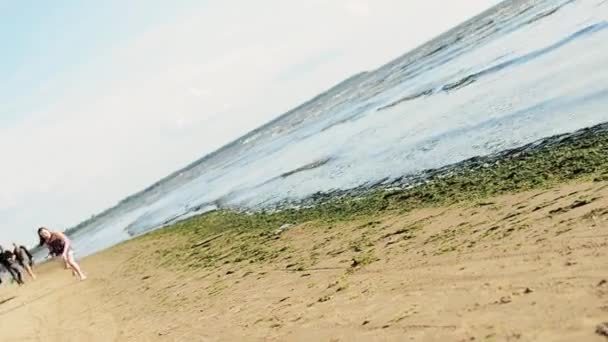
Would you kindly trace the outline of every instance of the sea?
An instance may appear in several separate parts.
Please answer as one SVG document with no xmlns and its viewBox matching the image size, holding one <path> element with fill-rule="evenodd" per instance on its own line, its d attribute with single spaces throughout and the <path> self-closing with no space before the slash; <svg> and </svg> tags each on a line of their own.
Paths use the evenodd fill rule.
<svg viewBox="0 0 608 342">
<path fill-rule="evenodd" d="M 220 208 L 232 208 L 255 211 L 301 201 L 315 194 L 348 189 L 391 181 L 397 178 L 522 145 L 549 136 L 568 132 L 608 121 L 608 0 L 514 0 L 504 2 L 375 70 L 358 73 L 272 121 L 122 201 L 115 206 L 82 223 L 72 235 L 79 257 L 89 255 L 139 235 L 189 217 Z M 395 44 L 399 44 L 399 32 L 393 32 Z"/>
</svg>

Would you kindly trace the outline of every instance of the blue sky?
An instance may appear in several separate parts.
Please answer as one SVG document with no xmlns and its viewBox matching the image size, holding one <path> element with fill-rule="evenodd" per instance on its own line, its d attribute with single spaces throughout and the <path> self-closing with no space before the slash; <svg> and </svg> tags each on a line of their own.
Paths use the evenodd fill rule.
<svg viewBox="0 0 608 342">
<path fill-rule="evenodd" d="M 2 18 L 0 25 L 0 39 L 5 45 L 0 66 L 0 71 L 3 81 L 0 85 L 0 100 L 4 103 L 10 103 L 14 107 L 8 107 L 8 113 L 1 118 L 2 122 L 17 118 L 26 110 L 34 111 L 48 102 L 51 95 L 46 92 L 40 91 L 41 83 L 51 80 L 57 80 L 92 60 L 101 58 L 116 45 L 127 43 L 131 37 L 155 26 L 174 20 L 196 2 L 179 1 L 169 6 L 167 1 L 147 1 L 144 7 L 144 1 L 80 1 L 76 7 L 74 1 L 31 1 L 0 1 L 0 11 Z"/>
<path fill-rule="evenodd" d="M 492 0 L 318 0 L 296 1 L 287 0 L 175 1 L 147 0 L 115 1 L 10 1 L 0 0 L 0 41 L 3 45 L 0 57 L 0 149 L 4 163 L 0 171 L 0 243 L 6 244 L 15 239 L 28 244 L 35 240 L 35 230 L 40 224 L 63 230 L 114 204 L 123 198 L 297 105 L 354 73 L 375 68 L 496 3 Z"/>
</svg>

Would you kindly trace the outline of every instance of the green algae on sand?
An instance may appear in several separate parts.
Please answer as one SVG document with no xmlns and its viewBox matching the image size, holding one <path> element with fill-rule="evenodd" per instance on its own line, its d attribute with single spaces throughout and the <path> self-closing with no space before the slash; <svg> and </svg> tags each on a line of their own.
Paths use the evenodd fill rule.
<svg viewBox="0 0 608 342">
<path fill-rule="evenodd" d="M 155 251 L 161 256 L 170 256 L 165 260 L 180 260 L 192 267 L 208 266 L 223 262 L 248 260 L 252 262 L 271 261 L 287 249 L 277 249 L 276 245 L 266 243 L 279 237 L 273 232 L 285 223 L 301 224 L 308 222 L 315 222 L 323 226 L 350 220 L 372 218 L 377 214 L 394 212 L 401 213 L 420 208 L 451 205 L 459 203 L 475 203 L 480 206 L 492 206 L 483 200 L 498 195 L 554 186 L 561 183 L 583 180 L 608 180 L 608 124 L 603 124 L 569 134 L 560 135 L 487 157 L 478 157 L 437 170 L 432 170 L 427 178 L 408 188 L 390 189 L 380 187 L 361 193 L 332 197 L 328 196 L 313 205 L 297 209 L 291 208 L 280 210 L 252 212 L 242 212 L 234 210 L 220 210 L 197 216 L 143 236 L 141 239 L 153 239 L 170 236 L 178 238 L 188 247 L 184 250 L 174 249 Z M 207 250 L 203 253 L 201 248 L 190 248 L 210 243 L 209 239 L 215 239 L 219 245 L 212 254 Z"/>
</svg>

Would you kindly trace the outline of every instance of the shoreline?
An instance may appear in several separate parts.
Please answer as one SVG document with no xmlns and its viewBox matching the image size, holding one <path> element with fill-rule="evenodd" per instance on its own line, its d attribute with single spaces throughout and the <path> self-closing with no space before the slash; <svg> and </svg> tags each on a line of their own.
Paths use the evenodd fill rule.
<svg viewBox="0 0 608 342">
<path fill-rule="evenodd" d="M 428 186 L 429 183 L 438 183 L 441 187 L 447 178 L 454 179 L 446 185 L 455 185 L 469 177 L 488 181 L 492 177 L 504 183 L 505 172 L 522 166 L 526 169 L 535 169 L 537 175 L 532 175 L 533 182 L 526 186 L 522 184 L 513 184 L 498 191 L 488 192 L 487 196 L 529 189 L 539 186 L 549 185 L 591 174 L 597 171 L 608 163 L 599 156 L 588 153 L 595 153 L 597 149 L 608 143 L 608 122 L 567 133 L 559 134 L 539 139 L 530 143 L 483 156 L 476 156 L 459 162 L 434 169 L 427 169 L 415 174 L 402 176 L 395 179 L 384 179 L 375 181 L 350 189 L 319 192 L 299 201 L 285 201 L 268 209 L 277 211 L 287 209 L 308 208 L 328 202 L 345 199 L 355 200 L 373 196 L 380 192 L 405 192 L 414 188 Z M 564 166 L 570 170 L 553 170 L 550 163 L 559 159 L 564 159 Z M 247 212 L 247 208 L 236 208 L 237 210 Z M 530 176 L 530 174 L 522 175 L 515 173 L 514 176 Z M 578 157 L 579 161 L 569 160 L 574 157 Z M 548 178 L 542 171 L 551 173 Z"/>
<path fill-rule="evenodd" d="M 415 209 L 481 202 L 490 197 L 552 187 L 579 181 L 608 181 L 608 122 L 573 132 L 544 138 L 529 144 L 483 157 L 476 157 L 435 170 L 428 170 L 404 182 L 404 178 L 386 184 L 316 195 L 290 208 L 286 203 L 274 209 L 257 211 L 235 208 L 220 209 L 189 218 L 137 237 L 135 239 L 151 234 L 185 233 L 191 225 L 204 227 L 210 231 L 205 233 L 202 228 L 197 228 L 196 233 L 203 236 L 224 230 L 260 229 L 267 232 L 288 224 L 292 225 L 312 221 L 339 222 L 391 212 L 405 213 Z"/>
<path fill-rule="evenodd" d="M 593 150 L 593 144 L 608 144 L 608 123 L 602 123 L 575 131 L 542 138 L 524 145 L 483 156 L 477 156 L 435 169 L 428 169 L 412 175 L 406 175 L 392 179 L 384 179 L 373 181 L 351 189 L 318 192 L 299 200 L 285 200 L 272 205 L 253 208 L 230 206 L 223 206 L 218 203 L 209 203 L 201 205 L 218 208 L 200 214 L 196 213 L 199 207 L 161 224 L 156 228 L 151 228 L 140 232 L 138 227 L 133 233 L 130 226 L 125 228 L 129 235 L 136 237 L 185 221 L 198 216 L 219 211 L 230 211 L 251 214 L 314 210 L 319 206 L 347 207 L 354 202 L 376 203 L 376 196 L 386 196 L 385 192 L 398 193 L 408 192 L 413 188 L 422 188 L 422 193 L 414 196 L 435 196 L 435 202 L 450 203 L 466 199 L 460 198 L 440 198 L 447 197 L 443 193 L 433 194 L 432 185 L 438 183 L 439 187 L 452 186 L 467 186 L 476 181 L 488 182 L 488 178 L 498 178 L 503 188 L 487 189 L 475 196 L 488 196 L 531 189 L 540 186 L 548 186 L 597 172 L 599 168 L 608 166 L 607 162 L 588 152 Z M 531 178 L 529 184 L 523 184 L 519 179 L 509 183 L 504 178 L 509 175 L 502 174 L 510 168 L 522 167 L 529 169 L 515 172 L 515 176 Z M 570 169 L 571 175 L 561 170 L 551 170 L 550 160 L 564 158 L 564 166 Z M 88 228 L 81 225 L 65 231 L 69 234 L 80 234 Z M 568 155 L 573 153 L 581 160 L 568 160 Z M 541 172 L 537 172 L 533 169 L 550 171 L 549 177 Z M 608 178 L 608 175 L 598 174 L 600 178 Z M 424 199 L 422 205 L 428 205 L 428 199 Z M 445 183 L 445 178 L 453 180 Z M 505 161 L 508 165 L 499 165 Z M 375 209 L 385 209 L 380 206 Z"/>
</svg>

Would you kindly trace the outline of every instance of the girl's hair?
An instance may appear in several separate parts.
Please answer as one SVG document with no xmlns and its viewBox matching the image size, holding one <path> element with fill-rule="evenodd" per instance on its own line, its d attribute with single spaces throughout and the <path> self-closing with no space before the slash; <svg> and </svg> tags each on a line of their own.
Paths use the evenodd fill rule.
<svg viewBox="0 0 608 342">
<path fill-rule="evenodd" d="M 48 229 L 44 227 L 40 227 L 37 232 L 39 237 L 39 246 L 43 246 L 46 242 L 46 241 L 42 236 L 41 234 L 42 230 L 47 230 L 48 232 Z"/>
</svg>

